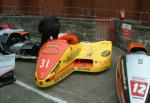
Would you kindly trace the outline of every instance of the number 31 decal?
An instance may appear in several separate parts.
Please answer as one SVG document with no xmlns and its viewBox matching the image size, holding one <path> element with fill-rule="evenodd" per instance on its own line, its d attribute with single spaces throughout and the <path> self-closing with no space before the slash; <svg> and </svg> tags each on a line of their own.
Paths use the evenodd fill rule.
<svg viewBox="0 0 150 103">
<path fill-rule="evenodd" d="M 146 82 L 136 81 L 132 80 L 130 81 L 131 87 L 131 94 L 134 96 L 144 97 L 145 93 L 146 92 L 148 83 Z"/>
<path fill-rule="evenodd" d="M 39 67 L 41 68 L 45 68 L 43 67 L 47 68 L 48 67 L 50 62 L 49 59 L 45 60 L 46 59 L 41 59 L 41 61 Z"/>
</svg>

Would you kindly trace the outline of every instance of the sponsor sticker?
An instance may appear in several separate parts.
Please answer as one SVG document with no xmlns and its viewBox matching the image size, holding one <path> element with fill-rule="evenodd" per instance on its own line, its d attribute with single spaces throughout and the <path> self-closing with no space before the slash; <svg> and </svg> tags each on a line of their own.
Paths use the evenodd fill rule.
<svg viewBox="0 0 150 103">
<path fill-rule="evenodd" d="M 50 51 L 42 51 L 42 54 L 45 55 L 56 55 L 60 53 L 58 52 L 62 49 L 60 49 L 60 45 L 50 43 L 52 44 L 48 45 L 48 49 L 49 47 Z"/>
<path fill-rule="evenodd" d="M 122 26 L 122 34 L 124 38 L 130 40 L 131 38 L 131 30 L 132 26 L 129 24 L 127 24 L 123 23 Z"/>
<path fill-rule="evenodd" d="M 78 56 L 81 50 L 79 47 L 78 49 L 74 51 L 69 55 L 67 57 L 63 62 L 65 63 L 69 63 L 70 62 L 74 59 L 75 59 L 76 56 Z"/>
<path fill-rule="evenodd" d="M 142 59 L 138 59 L 138 64 L 143 64 L 143 60 Z"/>
<path fill-rule="evenodd" d="M 61 72 L 56 74 L 54 82 L 56 83 L 57 82 L 62 79 L 66 76 L 72 72 L 73 72 L 74 68 L 67 68 L 69 69 L 65 69 L 65 70 Z"/>
</svg>

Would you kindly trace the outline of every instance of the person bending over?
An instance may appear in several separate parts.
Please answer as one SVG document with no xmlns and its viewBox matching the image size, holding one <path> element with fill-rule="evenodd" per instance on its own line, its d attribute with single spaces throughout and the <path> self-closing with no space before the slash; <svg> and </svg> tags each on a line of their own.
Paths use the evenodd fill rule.
<svg viewBox="0 0 150 103">
<path fill-rule="evenodd" d="M 51 36 L 53 39 L 57 39 L 58 37 L 58 35 L 60 31 L 60 23 L 58 19 L 56 17 L 52 16 L 47 16 L 49 17 L 45 17 L 42 19 L 41 20 L 39 23 L 38 28 L 38 32 L 42 34 L 41 37 L 41 46 L 46 42 L 48 41 L 46 40 L 49 40 Z"/>
</svg>

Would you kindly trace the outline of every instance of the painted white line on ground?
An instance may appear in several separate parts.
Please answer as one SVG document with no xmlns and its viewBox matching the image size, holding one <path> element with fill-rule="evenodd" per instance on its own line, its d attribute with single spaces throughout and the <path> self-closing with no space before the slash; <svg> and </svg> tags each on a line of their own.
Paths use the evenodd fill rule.
<svg viewBox="0 0 150 103">
<path fill-rule="evenodd" d="M 16 80 L 15 83 L 22 87 L 26 88 L 26 89 L 34 92 L 40 95 L 45 98 L 53 101 L 59 103 L 67 103 L 67 101 L 62 100 L 56 97 L 50 95 L 43 92 L 28 85 L 20 81 Z"/>
</svg>

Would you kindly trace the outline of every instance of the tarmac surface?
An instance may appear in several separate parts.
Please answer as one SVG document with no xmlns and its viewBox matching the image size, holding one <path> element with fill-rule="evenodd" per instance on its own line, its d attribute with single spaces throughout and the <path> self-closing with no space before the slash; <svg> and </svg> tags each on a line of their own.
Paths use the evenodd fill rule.
<svg viewBox="0 0 150 103">
<path fill-rule="evenodd" d="M 75 72 L 73 73 L 65 79 L 57 84 L 51 87 L 44 89 L 39 88 L 35 86 L 34 79 L 34 74 L 36 66 L 36 61 L 23 61 L 17 60 L 16 63 L 16 72 L 17 80 L 13 83 L 4 87 L 0 88 L 0 103 L 119 103 L 118 100 L 115 82 L 116 76 L 116 67 L 117 61 L 119 56 L 123 51 L 116 47 L 113 47 L 112 62 L 112 67 L 107 70 L 103 72 L 94 74 L 88 73 Z"/>
</svg>

